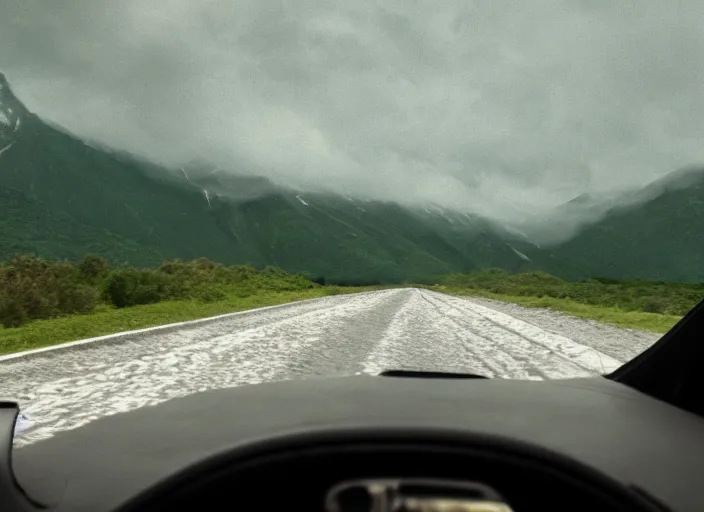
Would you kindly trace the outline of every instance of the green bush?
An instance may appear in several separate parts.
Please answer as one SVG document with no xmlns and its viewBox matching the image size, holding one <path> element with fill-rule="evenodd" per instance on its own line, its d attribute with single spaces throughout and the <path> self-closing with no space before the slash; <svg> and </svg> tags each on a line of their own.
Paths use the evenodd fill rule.
<svg viewBox="0 0 704 512">
<path fill-rule="evenodd" d="M 186 294 L 186 284 L 180 281 L 173 276 L 153 270 L 141 269 L 121 269 L 113 272 L 108 278 L 105 289 L 105 296 L 114 306 L 120 308 L 144 304 L 154 303 L 169 299 L 184 298 Z"/>
<path fill-rule="evenodd" d="M 263 275 L 276 276 L 282 277 L 287 276 L 287 273 L 283 270 L 277 267 L 273 266 L 266 266 L 261 272 Z"/>
<path fill-rule="evenodd" d="M 645 312 L 663 314 L 665 313 L 667 308 L 667 304 L 662 300 L 655 298 L 649 298 L 641 303 L 640 309 Z"/>
<path fill-rule="evenodd" d="M 227 299 L 227 294 L 222 290 L 220 288 L 211 286 L 210 287 L 204 286 L 196 288 L 189 293 L 190 298 L 198 300 L 202 302 L 215 302 Z"/>
<path fill-rule="evenodd" d="M 54 262 L 28 255 L 15 256 L 9 264 L 0 267 L 0 322 L 6 327 L 16 327 L 32 319 L 49 318 L 77 313 L 84 313 L 92 311 L 96 305 L 98 297 L 97 290 L 81 282 L 78 267 L 68 262 Z"/>
<path fill-rule="evenodd" d="M 102 257 L 94 254 L 90 254 L 85 256 L 78 262 L 77 266 L 79 274 L 83 280 L 90 283 L 94 283 L 107 276 L 109 269 L 108 261 Z"/>
<path fill-rule="evenodd" d="M 542 272 L 534 272 L 514 274 L 498 269 L 488 269 L 468 274 L 457 274 L 444 276 L 440 282 L 448 288 L 467 293 L 474 291 L 522 297 L 540 297 L 569 300 L 590 305 L 615 307 L 627 310 L 673 315 L 684 315 L 704 297 L 704 287 L 698 284 L 667 283 L 597 278 L 579 282 L 569 282 Z"/>
<path fill-rule="evenodd" d="M 70 314 L 75 313 L 85 314 L 91 312 L 96 306 L 99 295 L 98 290 L 91 286 L 83 284 L 79 284 L 70 287 L 62 297 L 58 308 L 64 313 Z"/>
<path fill-rule="evenodd" d="M 27 313 L 22 306 L 19 301 L 4 301 L 0 296 L 0 319 L 4 327 L 7 328 L 19 327 L 28 321 Z"/>
<path fill-rule="evenodd" d="M 301 275 L 291 275 L 276 267 L 267 267 L 260 271 L 249 265 L 226 266 L 203 258 L 191 261 L 167 260 L 155 269 L 120 268 L 111 271 L 106 260 L 97 255 L 86 255 L 79 262 L 52 261 L 21 254 L 0 267 L 0 322 L 6 328 L 19 326 L 31 320 L 91 312 L 101 300 L 114 307 L 121 308 L 170 300 L 193 300 L 201 302 L 214 302 L 226 300 L 229 295 L 242 298 L 269 291 L 298 291 L 320 286 Z"/>
<path fill-rule="evenodd" d="M 105 298 L 118 308 L 122 308 L 130 305 L 131 285 L 129 277 L 124 273 L 116 272 L 111 275 L 106 284 L 105 293 Z"/>
</svg>

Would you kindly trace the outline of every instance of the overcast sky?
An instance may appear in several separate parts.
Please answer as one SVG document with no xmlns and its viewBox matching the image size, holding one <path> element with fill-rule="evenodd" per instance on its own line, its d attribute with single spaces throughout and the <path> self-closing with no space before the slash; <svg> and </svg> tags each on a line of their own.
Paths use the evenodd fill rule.
<svg viewBox="0 0 704 512">
<path fill-rule="evenodd" d="M 197 0 L 0 0 L 0 64 L 19 97 L 35 112 L 80 134 L 175 165 L 196 157 L 209 158 L 239 172 L 262 174 L 307 188 L 325 187 L 355 195 L 424 200 L 502 215 L 554 205 L 584 192 L 598 193 L 645 183 L 681 166 L 704 163 L 704 5 L 701 0 L 618 2 L 607 0 L 558 1 L 544 0 L 427 1 Z"/>
</svg>

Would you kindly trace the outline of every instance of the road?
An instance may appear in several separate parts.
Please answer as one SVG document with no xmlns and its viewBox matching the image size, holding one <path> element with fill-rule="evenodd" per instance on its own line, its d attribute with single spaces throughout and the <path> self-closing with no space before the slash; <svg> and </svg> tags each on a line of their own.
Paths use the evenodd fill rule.
<svg viewBox="0 0 704 512">
<path fill-rule="evenodd" d="M 339 295 L 241 314 L 163 332 L 145 332 L 120 341 L 92 343 L 65 350 L 50 351 L 31 357 L 0 361 L 0 395 L 18 400 L 31 421 L 31 428 L 17 440 L 18 446 L 46 438 L 58 431 L 79 427 L 102 416 L 128 411 L 199 391 L 276 380 L 377 372 L 386 368 L 423 369 L 480 373 L 492 377 L 531 379 L 561 378 L 590 375 L 610 371 L 654 341 L 658 336 L 606 327 L 591 326 L 588 322 L 563 316 L 557 320 L 546 315 L 543 327 L 533 311 L 530 322 L 498 310 L 487 301 L 454 297 L 421 289 L 398 289 L 348 295 Z"/>
</svg>

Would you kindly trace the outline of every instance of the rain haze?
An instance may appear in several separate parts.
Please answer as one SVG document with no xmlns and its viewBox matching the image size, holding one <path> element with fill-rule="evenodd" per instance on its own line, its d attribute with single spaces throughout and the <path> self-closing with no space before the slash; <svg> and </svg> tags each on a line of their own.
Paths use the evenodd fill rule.
<svg viewBox="0 0 704 512">
<path fill-rule="evenodd" d="M 704 164 L 704 9 L 700 1 L 623 3 L 600 1 L 487 1 L 481 2 L 347 1 L 95 0 L 49 3 L 39 0 L 3 0 L 0 21 L 0 67 L 28 108 L 76 133 L 175 167 L 197 157 L 238 173 L 262 175 L 296 187 L 408 202 L 432 202 L 508 220 L 550 208 L 587 192 L 596 196 L 643 185 L 680 167 Z"/>
</svg>

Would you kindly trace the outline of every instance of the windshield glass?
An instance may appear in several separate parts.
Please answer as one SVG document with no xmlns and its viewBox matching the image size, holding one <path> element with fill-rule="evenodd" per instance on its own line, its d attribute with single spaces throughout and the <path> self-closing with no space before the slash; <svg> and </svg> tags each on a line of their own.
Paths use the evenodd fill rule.
<svg viewBox="0 0 704 512">
<path fill-rule="evenodd" d="M 704 239 L 700 231 L 704 210 L 704 12 L 699 3 L 571 1 L 426 3 L 409 1 L 359 2 L 140 0 L 51 3 L 8 0 L 0 16 L 0 397 L 18 401 L 22 410 L 16 443 L 32 443 L 101 418 L 203 391 L 278 380 L 370 374 L 392 369 L 463 372 L 494 378 L 541 380 L 606 375 L 653 344 L 704 296 Z"/>
</svg>

